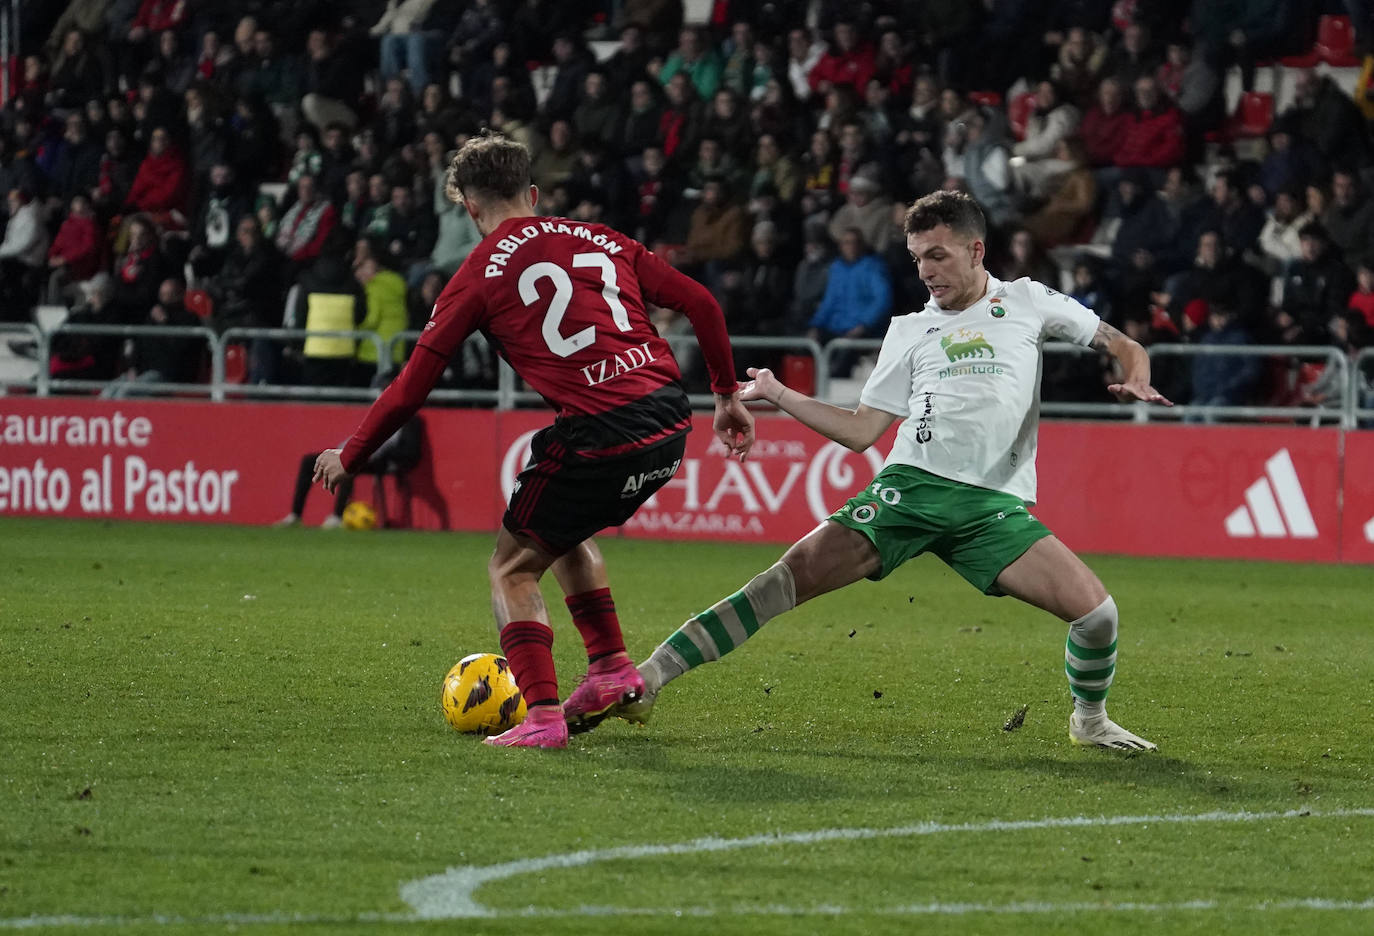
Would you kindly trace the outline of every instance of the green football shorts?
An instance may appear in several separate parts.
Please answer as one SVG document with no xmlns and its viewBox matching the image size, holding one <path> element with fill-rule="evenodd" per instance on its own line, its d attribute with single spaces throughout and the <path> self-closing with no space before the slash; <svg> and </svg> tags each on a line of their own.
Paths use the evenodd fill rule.
<svg viewBox="0 0 1374 936">
<path fill-rule="evenodd" d="M 891 465 L 881 470 L 869 485 L 828 518 L 867 537 L 878 551 L 882 566 L 870 579 L 881 580 L 906 561 L 929 550 L 980 591 L 992 595 L 1003 594 L 994 584 L 998 575 L 1039 540 L 1052 532 L 1028 511 L 1023 501 L 1012 495 L 947 479 L 908 465 Z"/>
</svg>

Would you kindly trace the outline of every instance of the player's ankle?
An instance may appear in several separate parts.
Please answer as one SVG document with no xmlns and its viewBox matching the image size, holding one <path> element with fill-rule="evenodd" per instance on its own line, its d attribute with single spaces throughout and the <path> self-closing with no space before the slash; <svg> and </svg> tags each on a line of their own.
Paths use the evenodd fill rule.
<svg viewBox="0 0 1374 936">
<path fill-rule="evenodd" d="M 623 650 L 599 655 L 589 659 L 589 672 L 593 670 L 599 672 L 616 669 L 628 664 L 632 664 L 632 660 L 627 652 Z"/>
</svg>

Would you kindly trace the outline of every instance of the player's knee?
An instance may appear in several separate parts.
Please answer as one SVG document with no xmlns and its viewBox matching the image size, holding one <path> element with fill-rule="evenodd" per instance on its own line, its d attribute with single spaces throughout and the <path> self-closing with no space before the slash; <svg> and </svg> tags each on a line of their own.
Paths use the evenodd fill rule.
<svg viewBox="0 0 1374 936">
<path fill-rule="evenodd" d="M 491 584 L 497 585 L 533 575 L 537 578 L 542 571 L 531 568 L 526 554 L 522 550 L 506 551 L 498 549 L 489 560 L 488 573 Z"/>
<path fill-rule="evenodd" d="M 584 575 L 594 575 L 604 569 L 604 561 L 598 548 L 589 541 L 585 541 L 556 560 L 556 564 L 569 572 Z"/>
<path fill-rule="evenodd" d="M 794 608 L 797 602 L 797 594 L 793 571 L 785 561 L 779 561 L 768 569 L 754 577 L 742 590 L 756 613 L 763 620 L 770 619 Z"/>
<path fill-rule="evenodd" d="M 1080 634 L 1082 638 L 1093 641 L 1086 646 L 1096 646 L 1104 644 L 1114 638 L 1118 627 L 1118 610 L 1113 598 L 1107 594 L 1102 602 L 1073 623 L 1073 629 Z"/>
</svg>

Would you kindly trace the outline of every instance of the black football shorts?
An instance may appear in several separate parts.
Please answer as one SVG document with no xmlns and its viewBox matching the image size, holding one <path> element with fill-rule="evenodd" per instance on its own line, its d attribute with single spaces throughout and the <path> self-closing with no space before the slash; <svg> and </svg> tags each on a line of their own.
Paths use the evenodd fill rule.
<svg viewBox="0 0 1374 936">
<path fill-rule="evenodd" d="M 644 502 L 675 475 L 685 454 L 687 433 L 683 432 L 643 450 L 607 458 L 586 458 L 566 450 L 552 426 L 537 433 L 532 440 L 530 461 L 518 476 L 502 523 L 511 534 L 527 536 L 551 555 L 560 556 L 604 529 L 624 524 Z"/>
</svg>

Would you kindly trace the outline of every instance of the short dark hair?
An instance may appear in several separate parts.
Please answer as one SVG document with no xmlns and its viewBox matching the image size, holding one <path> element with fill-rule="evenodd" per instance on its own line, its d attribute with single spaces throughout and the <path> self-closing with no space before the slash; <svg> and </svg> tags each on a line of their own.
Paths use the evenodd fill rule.
<svg viewBox="0 0 1374 936">
<path fill-rule="evenodd" d="M 986 240 L 987 226 L 984 214 L 975 200 L 967 193 L 941 190 L 931 193 L 917 200 L 907 211 L 902 231 L 908 235 L 925 232 L 943 224 L 955 232 L 973 239 Z"/>
<path fill-rule="evenodd" d="M 1312 239 L 1317 240 L 1323 243 L 1330 243 L 1330 238 L 1326 228 L 1316 221 L 1309 221 L 1298 230 L 1299 239 Z"/>
<path fill-rule="evenodd" d="M 455 202 L 461 202 L 464 192 L 506 200 L 515 198 L 531 184 L 530 153 L 524 145 L 500 133 L 484 128 L 479 134 L 466 141 L 453 157 L 447 173 L 445 190 L 448 197 Z"/>
</svg>

